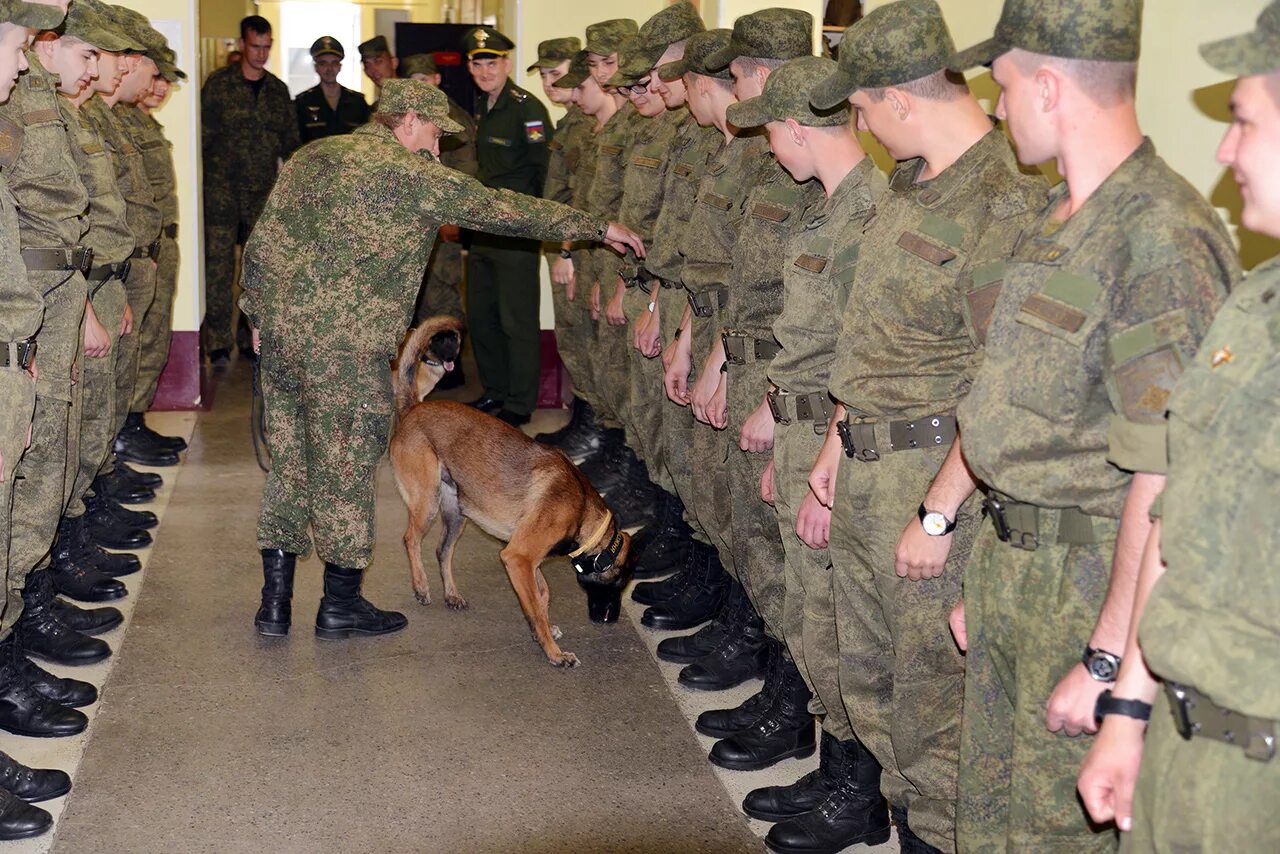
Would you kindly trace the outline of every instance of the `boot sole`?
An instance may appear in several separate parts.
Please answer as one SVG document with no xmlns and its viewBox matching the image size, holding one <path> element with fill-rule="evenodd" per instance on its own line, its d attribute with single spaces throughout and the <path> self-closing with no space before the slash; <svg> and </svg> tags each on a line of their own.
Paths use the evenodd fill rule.
<svg viewBox="0 0 1280 854">
<path fill-rule="evenodd" d="M 340 629 L 324 629 L 317 627 L 315 631 L 316 637 L 325 640 L 338 640 L 347 639 L 357 635 L 362 636 L 378 636 L 391 634 L 402 630 L 408 626 L 402 626 L 383 630 L 368 630 L 352 628 Z"/>
<path fill-rule="evenodd" d="M 94 596 L 81 596 L 62 590 L 56 591 L 61 595 L 76 602 L 95 603 L 114 601 L 125 598 L 129 595 L 127 590 L 117 593 L 105 594 L 101 594 Z"/>
<path fill-rule="evenodd" d="M 656 624 L 657 621 L 647 621 L 642 617 L 641 623 L 645 627 L 652 630 L 661 631 L 678 631 L 692 629 L 696 628 L 711 620 L 714 616 L 714 612 L 708 614 L 704 617 L 695 621 L 670 622 L 666 621 Z"/>
<path fill-rule="evenodd" d="M 84 628 L 77 628 L 68 623 L 67 625 L 74 630 L 88 636 L 95 636 L 106 633 L 118 626 L 124 621 L 122 616 L 119 618 L 101 625 Z"/>
<path fill-rule="evenodd" d="M 50 824 L 43 827 L 25 831 L 0 834 L 0 841 L 11 841 L 31 838 L 43 835 L 48 832 L 52 827 L 52 821 Z"/>
<path fill-rule="evenodd" d="M 699 655 L 674 655 L 658 651 L 656 657 L 665 662 L 685 665 L 693 663 L 708 653 L 705 652 Z M 689 688 L 694 686 L 685 686 Z"/>
<path fill-rule="evenodd" d="M 258 634 L 265 637 L 287 637 L 291 624 L 268 623 L 255 621 L 255 628 Z"/>
<path fill-rule="evenodd" d="M 797 818 L 808 811 L 792 813 L 776 813 L 746 808 L 744 804 L 742 808 L 743 813 L 751 818 L 772 823 L 778 823 Z"/>
<path fill-rule="evenodd" d="M 75 659 L 61 659 L 55 658 L 43 653 L 24 648 L 24 652 L 34 658 L 57 665 L 70 667 L 92 665 L 110 658 L 113 653 L 109 650 L 105 655 Z"/>
<path fill-rule="evenodd" d="M 756 771 L 768 768 L 783 760 L 790 758 L 806 758 L 812 755 L 816 750 L 816 745 L 808 745 L 790 750 L 765 760 L 752 762 L 740 762 L 729 760 L 722 760 L 715 758 L 712 754 L 708 753 L 708 759 L 712 764 L 728 770 L 743 771 Z"/>
<path fill-rule="evenodd" d="M 74 736 L 83 733 L 87 728 L 87 723 L 79 729 L 55 732 L 45 732 L 31 731 L 14 728 L 2 727 L 3 731 L 16 735 L 37 738 L 61 738 Z"/>
<path fill-rule="evenodd" d="M 18 799 L 30 804 L 40 803 L 60 797 L 69 793 L 71 789 L 71 785 L 67 785 L 59 790 L 34 797 Z"/>
<path fill-rule="evenodd" d="M 889 840 L 891 833 L 891 829 L 887 827 L 881 830 L 872 831 L 844 841 L 839 847 L 818 848 L 782 846 L 766 841 L 767 849 L 778 854 L 837 854 L 849 847 L 857 844 L 874 845 L 883 844 Z"/>
</svg>

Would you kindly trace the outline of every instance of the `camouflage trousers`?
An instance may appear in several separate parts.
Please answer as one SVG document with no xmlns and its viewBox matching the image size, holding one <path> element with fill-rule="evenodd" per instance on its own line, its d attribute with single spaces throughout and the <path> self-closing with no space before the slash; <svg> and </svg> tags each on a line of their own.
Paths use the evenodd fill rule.
<svg viewBox="0 0 1280 854">
<path fill-rule="evenodd" d="M 430 317 L 445 315 L 460 320 L 465 320 L 462 304 L 462 288 L 464 273 L 463 245 L 438 239 L 433 250 L 415 310 L 415 326 Z"/>
<path fill-rule="evenodd" d="M 1185 852 L 1280 851 L 1280 823 L 1276 822 L 1275 809 L 1280 802 L 1280 766 L 1274 758 L 1267 763 L 1247 758 L 1241 745 L 1232 745 L 1197 736 L 1185 741 L 1176 731 L 1168 697 L 1162 690 L 1155 702 L 1143 752 L 1142 763 L 1134 795 L 1133 831 L 1121 836 L 1121 851 L 1127 854 L 1172 851 Z"/>
<path fill-rule="evenodd" d="M 540 290 L 538 245 L 532 241 L 477 235 L 468 256 L 467 271 L 467 307 L 468 327 L 480 377 L 486 394 L 505 403 L 505 408 L 517 414 L 530 414 L 536 407 L 540 374 L 540 335 L 539 312 Z"/>
<path fill-rule="evenodd" d="M 945 852 L 955 851 L 956 788 L 965 664 L 949 632 L 948 616 L 961 595 L 962 576 L 979 520 L 973 500 L 961 508 L 943 576 L 918 582 L 896 576 L 894 568 L 897 543 L 946 457 L 946 447 L 883 454 L 879 461 L 867 463 L 843 457 L 838 474 L 829 548 L 833 565 L 841 665 L 841 692 L 856 734 L 882 765 L 882 792 L 893 805 L 909 809 L 911 830 L 927 842 Z"/>
<path fill-rule="evenodd" d="M 206 282 L 205 299 L 206 305 L 204 321 L 206 351 L 229 349 L 248 342 L 239 339 L 243 333 L 232 329 L 236 296 L 237 242 L 241 232 L 240 223 L 205 221 L 205 276 Z M 241 326 L 248 322 L 242 319 Z"/>
<path fill-rule="evenodd" d="M 139 377 L 141 331 L 145 327 L 146 319 L 155 300 L 156 280 L 156 266 L 148 260 L 141 260 L 134 264 L 124 282 L 124 289 L 129 306 L 133 314 L 133 330 L 130 334 L 121 336 L 115 350 L 115 409 L 116 431 L 120 429 L 130 411 Z M 102 473 L 108 473 L 114 464 L 108 460 L 103 463 Z"/>
<path fill-rule="evenodd" d="M 775 509 L 764 502 L 760 493 L 762 476 L 772 457 L 771 453 L 750 453 L 740 449 L 740 436 L 745 421 L 762 401 L 768 386 L 767 371 L 768 363 L 762 361 L 743 365 L 730 365 L 728 372 L 728 428 L 724 431 L 728 455 L 727 468 L 730 509 L 731 540 L 734 550 L 733 561 L 748 597 L 763 620 L 768 635 L 776 640 L 785 640 L 785 558 Z"/>
<path fill-rule="evenodd" d="M 43 325 L 37 335 L 39 375 L 37 383 L 31 445 L 14 470 L 13 503 L 5 609 L 0 617 L 0 637 L 6 636 L 22 613 L 21 593 L 28 574 L 47 557 L 53 544 L 57 527 L 67 505 L 69 460 L 79 461 L 79 384 L 72 381 L 82 349 L 81 332 L 85 314 L 86 284 L 81 274 L 41 271 L 28 274 L 33 284 L 43 291 L 54 288 L 46 294 Z"/>
<path fill-rule="evenodd" d="M 828 549 L 812 549 L 800 540 L 795 530 L 797 516 L 804 498 L 809 493 L 808 476 L 823 442 L 823 437 L 815 433 L 811 422 L 794 422 L 788 425 L 776 424 L 773 450 L 775 501 L 778 527 L 785 557 L 784 569 L 785 595 L 783 611 L 783 636 L 793 659 L 814 696 L 809 709 L 822 720 L 822 729 L 841 742 L 855 737 L 840 691 L 839 676 L 840 659 L 831 564 Z"/>
<path fill-rule="evenodd" d="M 9 555 L 15 472 L 24 453 L 27 431 L 31 425 L 36 403 L 36 385 L 25 372 L 15 368 L 0 368 L 0 459 L 3 465 L 3 477 L 0 481 L 0 570 L 6 579 L 6 591 L 12 589 L 7 580 L 10 568 Z M 0 606 L 0 623 L 5 622 L 10 604 L 7 594 Z"/>
<path fill-rule="evenodd" d="M 593 333 L 586 293 L 575 284 L 574 300 L 568 299 L 567 287 L 553 282 L 551 286 L 557 349 L 565 369 L 569 374 L 576 395 L 595 407 L 597 402 L 592 393 L 590 351 L 588 345 Z M 557 256 L 549 256 L 552 264 Z"/>
<path fill-rule="evenodd" d="M 631 416 L 629 367 L 630 325 L 615 326 L 609 325 L 604 308 L 613 289 L 611 285 L 601 294 L 602 310 L 596 324 L 592 362 L 594 377 L 593 381 L 598 397 L 603 401 L 609 425 L 633 432 L 629 427 Z"/>
<path fill-rule="evenodd" d="M 726 570 L 742 581 L 741 574 L 734 561 L 735 555 L 732 538 L 732 497 L 729 486 L 728 459 L 731 447 L 736 447 L 736 439 L 731 446 L 728 430 L 718 430 L 695 419 L 690 457 L 691 470 L 698 473 L 692 480 L 693 501 L 690 505 L 702 528 L 710 538 L 710 543 L 717 551 Z M 694 380 L 700 374 L 714 339 L 719 335 L 720 324 L 718 316 L 709 318 L 693 318 L 690 329 L 692 335 L 691 348 Z"/>
<path fill-rule="evenodd" d="M 179 246 L 175 239 L 163 235 L 155 278 L 154 299 L 141 324 L 138 341 L 139 353 L 138 373 L 129 408 L 130 412 L 145 412 L 150 408 L 155 396 L 159 380 L 168 360 L 172 332 L 173 306 L 180 263 Z M 135 329 L 139 323 L 135 317 Z"/>
<path fill-rule="evenodd" d="M 111 339 L 111 350 L 104 357 L 90 357 L 82 354 L 80 382 L 81 400 L 79 454 L 68 461 L 71 478 L 70 499 L 66 514 L 70 518 L 81 516 L 85 511 L 83 497 L 109 457 L 114 439 L 121 426 L 116 395 L 116 358 L 119 345 L 121 323 L 125 312 L 126 296 L 123 284 L 117 279 L 113 278 L 102 284 L 92 283 L 89 289 L 98 288 L 91 298 L 95 315 Z"/>
<path fill-rule="evenodd" d="M 671 479 L 672 490 L 681 500 L 685 507 L 685 520 L 693 530 L 693 538 L 704 543 L 711 543 L 710 536 L 702 527 L 694 511 L 693 462 L 692 450 L 695 422 L 689 407 L 676 405 L 666 395 L 665 388 L 660 388 L 662 421 L 661 440 L 667 471 Z M 663 342 L 673 341 L 686 301 L 684 289 L 661 287 L 657 292 L 660 305 L 660 322 Z"/>
<path fill-rule="evenodd" d="M 393 401 L 387 356 L 323 348 L 308 340 L 280 341 L 264 330 L 260 360 L 260 377 L 265 409 L 265 430 L 273 464 L 264 488 L 258 528 L 258 547 L 305 555 L 311 551 L 312 537 L 321 560 L 346 567 L 364 568 L 372 561 L 377 467 L 387 449 L 393 421 Z"/>
<path fill-rule="evenodd" d="M 662 429 L 663 408 L 667 403 L 663 386 L 663 365 L 660 357 L 649 358 L 640 353 L 631 343 L 636 319 L 646 314 L 649 302 L 658 298 L 656 289 L 652 296 L 637 286 L 628 289 L 624 298 L 624 307 L 630 322 L 627 328 L 627 372 L 628 398 L 630 402 L 627 441 L 630 446 L 645 463 L 650 479 L 667 492 L 674 492 L 674 485 L 667 469 L 667 461 L 663 452 Z"/>
<path fill-rule="evenodd" d="M 1024 851 L 1071 853 L 1114 851 L 1117 842 L 1113 830 L 1092 830 L 1076 792 L 1077 775 L 1092 739 L 1049 732 L 1045 726 L 1045 706 L 1059 680 L 1078 664 L 1098 616 L 1108 585 L 1117 525 L 1111 520 L 1095 520 L 1095 529 L 1109 527 L 1096 544 L 1056 545 L 1056 529 L 1041 519 L 1041 545 L 1032 552 L 999 541 L 990 522 L 981 524 L 965 574 L 964 595 L 968 645 L 958 798 L 957 843 L 961 852 Z"/>
</svg>

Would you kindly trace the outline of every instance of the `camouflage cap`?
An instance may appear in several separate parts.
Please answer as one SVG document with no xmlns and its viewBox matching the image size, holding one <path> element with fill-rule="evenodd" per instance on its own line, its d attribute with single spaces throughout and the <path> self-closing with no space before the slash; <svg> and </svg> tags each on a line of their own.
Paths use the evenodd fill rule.
<svg viewBox="0 0 1280 854">
<path fill-rule="evenodd" d="M 373 58 L 385 55 L 390 56 L 391 53 L 388 42 L 385 36 L 378 35 L 358 45 L 358 51 L 361 57 L 362 61 Z"/>
<path fill-rule="evenodd" d="M 401 113 L 414 112 L 422 119 L 432 121 L 445 133 L 460 133 L 464 128 L 449 116 L 449 101 L 445 93 L 436 87 L 423 81 L 399 78 L 386 81 L 382 89 L 378 107 L 379 112 L 388 113 Z"/>
<path fill-rule="evenodd" d="M 742 129 L 758 127 L 773 121 L 792 119 L 804 126 L 817 127 L 833 127 L 847 124 L 849 120 L 849 105 L 847 100 L 828 110 L 817 110 L 811 106 L 810 97 L 813 88 L 828 78 L 837 68 L 836 62 L 825 57 L 807 56 L 789 61 L 774 71 L 767 79 L 761 95 L 729 106 L 727 116 L 731 124 Z"/>
<path fill-rule="evenodd" d="M 398 70 L 400 76 L 408 78 L 416 74 L 434 75 L 439 73 L 433 53 L 417 53 L 400 59 Z"/>
<path fill-rule="evenodd" d="M 1072 59 L 1132 62 L 1139 58 L 1143 0 L 1055 0 L 1051 4 L 1038 0 L 1006 0 L 993 37 L 975 46 L 955 54 L 948 63 L 949 68 L 958 71 L 992 63 L 996 58 L 1016 48 L 1043 55 Z"/>
<path fill-rule="evenodd" d="M 838 70 L 812 91 L 812 103 L 818 108 L 830 108 L 845 100 L 859 88 L 880 88 L 907 83 L 944 69 L 955 50 L 954 43 L 941 10 L 935 0 L 898 0 L 876 9 L 847 29 L 840 43 Z"/>
<path fill-rule="evenodd" d="M 607 87 L 631 85 L 652 74 L 656 62 L 667 49 L 659 46 L 643 46 L 635 36 L 627 41 L 619 52 L 619 62 L 617 71 L 606 83 Z"/>
<path fill-rule="evenodd" d="M 580 85 L 591 76 L 591 71 L 587 61 L 588 54 L 587 50 L 580 50 L 571 61 L 569 70 L 552 84 L 553 88 L 573 89 Z"/>
<path fill-rule="evenodd" d="M 161 76 L 171 83 L 175 83 L 183 79 L 187 79 L 187 74 L 179 68 L 176 65 L 172 59 L 163 59 L 157 62 L 157 66 Z"/>
<path fill-rule="evenodd" d="M 79 39 L 100 50 L 112 53 L 118 53 L 126 51 L 144 51 L 148 47 L 133 36 L 117 23 L 109 10 L 98 0 L 76 0 L 70 7 L 62 29 L 65 34 Z"/>
<path fill-rule="evenodd" d="M 694 73 L 719 79 L 732 79 L 732 75 L 727 68 L 709 72 L 705 67 L 705 57 L 728 46 L 731 35 L 731 30 L 722 28 L 705 31 L 690 36 L 686 44 L 684 56 L 680 59 L 664 64 L 656 70 L 663 81 L 673 80 L 687 73 Z"/>
<path fill-rule="evenodd" d="M 625 18 L 608 20 L 590 25 L 586 29 L 585 48 L 587 52 L 606 57 L 620 50 L 626 40 L 638 34 L 638 25 L 634 20 Z"/>
<path fill-rule="evenodd" d="M 509 52 L 515 48 L 514 42 L 492 27 L 479 26 L 467 31 L 463 37 L 464 51 L 469 59 L 482 58 L 498 58 L 507 56 Z"/>
<path fill-rule="evenodd" d="M 23 2 L 19 0 L 0 0 L 0 20 L 39 30 L 47 30 L 56 29 L 64 20 L 67 14 L 56 6 Z"/>
<path fill-rule="evenodd" d="M 669 6 L 654 14 L 641 26 L 638 34 L 639 44 L 648 47 L 661 48 L 659 56 L 672 44 L 687 39 L 697 33 L 704 32 L 706 28 L 696 8 L 687 0 L 683 0 Z"/>
<path fill-rule="evenodd" d="M 791 9 L 769 8 L 750 14 L 741 16 L 735 22 L 728 46 L 708 56 L 704 62 L 706 69 L 717 70 L 728 67 L 734 59 L 741 57 L 788 60 L 813 54 L 813 17 L 807 12 Z"/>
<path fill-rule="evenodd" d="M 1240 76 L 1267 74 L 1280 69 L 1280 0 L 1274 0 L 1260 14 L 1254 31 L 1201 45 L 1199 51 L 1208 64 L 1222 72 Z"/>
<path fill-rule="evenodd" d="M 566 37 L 541 41 L 538 46 L 538 59 L 526 69 L 528 73 L 540 69 L 552 69 L 557 67 L 565 61 L 571 61 L 574 56 L 582 47 L 581 40 L 576 37 Z"/>
<path fill-rule="evenodd" d="M 340 42 L 336 39 L 330 36 L 322 36 L 313 43 L 310 49 L 310 56 L 314 59 L 324 55 L 332 55 L 338 57 L 340 60 L 345 58 L 345 52 Z"/>
<path fill-rule="evenodd" d="M 108 6 L 104 4 L 102 8 L 119 30 L 120 29 L 134 42 L 144 46 L 137 50 L 155 61 L 164 56 L 166 51 L 171 53 L 166 37 L 151 26 L 149 19 L 137 11 L 118 5 Z"/>
</svg>

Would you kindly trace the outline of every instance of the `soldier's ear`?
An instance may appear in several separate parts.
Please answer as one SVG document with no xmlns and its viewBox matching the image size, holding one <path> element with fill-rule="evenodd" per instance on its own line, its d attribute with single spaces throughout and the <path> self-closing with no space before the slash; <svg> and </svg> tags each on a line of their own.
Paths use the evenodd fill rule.
<svg viewBox="0 0 1280 854">
<path fill-rule="evenodd" d="M 391 66 L 393 71 L 398 70 L 399 66 L 399 61 L 398 57 L 393 56 L 391 59 Z"/>
</svg>

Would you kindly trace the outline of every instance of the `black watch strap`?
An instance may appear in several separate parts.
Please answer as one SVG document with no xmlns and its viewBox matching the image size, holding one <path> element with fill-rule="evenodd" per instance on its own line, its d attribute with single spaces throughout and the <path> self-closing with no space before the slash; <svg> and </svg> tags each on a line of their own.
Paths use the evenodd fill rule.
<svg viewBox="0 0 1280 854">
<path fill-rule="evenodd" d="M 1135 699 L 1125 699 L 1115 698 L 1110 689 L 1103 691 L 1099 696 L 1095 706 L 1095 717 L 1100 723 L 1106 715 L 1120 715 L 1145 722 L 1149 721 L 1152 710 L 1151 704 Z"/>
</svg>

